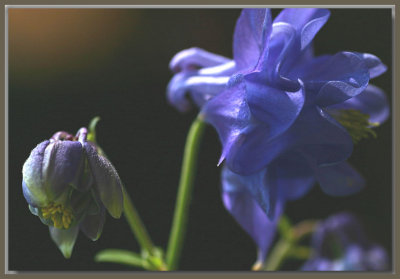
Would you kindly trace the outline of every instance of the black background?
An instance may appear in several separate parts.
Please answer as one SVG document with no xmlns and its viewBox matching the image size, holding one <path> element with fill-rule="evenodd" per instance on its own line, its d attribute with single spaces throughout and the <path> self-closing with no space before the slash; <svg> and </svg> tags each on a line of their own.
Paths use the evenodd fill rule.
<svg viewBox="0 0 400 279">
<path fill-rule="evenodd" d="M 135 270 L 134 268 L 112 264 L 99 264 L 92 260 L 97 251 L 108 248 L 130 249 L 137 252 L 139 248 L 123 218 L 116 220 L 108 216 L 101 238 L 96 243 L 79 234 L 71 259 L 65 260 L 49 236 L 48 228 L 30 213 L 21 191 L 21 169 L 31 150 L 58 130 L 65 130 L 74 133 L 81 127 L 87 125 L 92 117 L 101 116 L 98 126 L 98 141 L 118 171 L 156 244 L 165 248 L 169 233 L 180 170 L 181 159 L 187 131 L 197 111 L 181 114 L 168 104 L 165 96 L 166 86 L 172 75 L 168 68 L 168 63 L 174 54 L 185 48 L 195 46 L 232 58 L 232 36 L 235 22 L 240 13 L 239 9 L 71 9 L 45 10 L 9 9 L 9 205 L 9 269 L 21 271 L 46 270 Z M 185 243 L 180 266 L 181 270 L 248 270 L 254 261 L 256 250 L 252 241 L 225 210 L 220 199 L 220 170 L 216 165 L 221 151 L 216 132 L 209 126 L 203 139 Z M 338 211 L 351 211 L 360 218 L 370 239 L 382 245 L 391 253 L 392 240 L 392 163 L 392 131 L 390 118 L 384 125 L 376 129 L 379 138 L 364 140 L 357 145 L 350 161 L 366 178 L 367 186 L 360 194 L 344 198 L 325 196 L 317 186 L 304 198 L 287 204 L 286 213 L 294 223 L 307 218 L 324 218 Z M 333 53 L 344 50 L 374 53 L 388 66 L 388 71 L 371 82 L 383 89 L 391 100 L 392 84 L 392 26 L 391 9 L 332 9 L 330 19 L 314 40 L 316 54 Z M 284 269 L 295 269 L 297 264 L 287 264 Z M 274 17 L 280 10 L 273 10 Z"/>
</svg>

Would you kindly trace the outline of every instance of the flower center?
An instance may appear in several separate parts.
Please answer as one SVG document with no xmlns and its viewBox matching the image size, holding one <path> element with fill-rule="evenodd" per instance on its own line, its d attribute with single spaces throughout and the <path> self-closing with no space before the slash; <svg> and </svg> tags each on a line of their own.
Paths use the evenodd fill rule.
<svg viewBox="0 0 400 279">
<path fill-rule="evenodd" d="M 54 134 L 51 139 L 55 140 L 68 141 L 77 141 L 78 139 L 78 138 L 67 132 L 63 131 L 59 131 Z"/>
<path fill-rule="evenodd" d="M 358 142 L 362 139 L 372 136 L 376 139 L 376 134 L 371 127 L 378 126 L 378 123 L 373 123 L 369 122 L 369 115 L 360 112 L 360 111 L 353 109 L 344 109 L 337 112 L 339 113 L 332 113 L 332 116 L 347 130 L 351 137 L 354 143 Z"/>
<path fill-rule="evenodd" d="M 72 211 L 69 209 L 60 204 L 58 204 L 52 203 L 46 207 L 42 208 L 41 207 L 41 211 L 43 218 L 47 219 L 51 219 L 55 228 L 60 229 L 65 228 L 63 229 L 68 229 L 70 226 L 74 217 Z"/>
</svg>

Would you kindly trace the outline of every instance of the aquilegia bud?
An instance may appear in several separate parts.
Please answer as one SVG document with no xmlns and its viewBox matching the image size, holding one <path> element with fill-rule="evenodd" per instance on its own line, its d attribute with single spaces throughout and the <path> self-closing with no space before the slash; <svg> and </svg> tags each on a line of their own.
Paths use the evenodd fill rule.
<svg viewBox="0 0 400 279">
<path fill-rule="evenodd" d="M 34 148 L 25 163 L 22 171 L 23 175 L 22 186 L 24 196 L 28 203 L 31 212 L 39 217 L 42 222 L 49 226 L 51 237 L 66 258 L 70 257 L 79 229 L 92 240 L 97 240 L 101 233 L 105 219 L 105 208 L 113 218 L 119 218 L 123 208 L 123 201 L 122 184 L 116 171 L 107 158 L 99 154 L 97 146 L 93 142 L 87 141 L 87 128 L 81 128 L 76 136 L 63 132 L 56 132 L 50 140 L 43 141 Z"/>
</svg>

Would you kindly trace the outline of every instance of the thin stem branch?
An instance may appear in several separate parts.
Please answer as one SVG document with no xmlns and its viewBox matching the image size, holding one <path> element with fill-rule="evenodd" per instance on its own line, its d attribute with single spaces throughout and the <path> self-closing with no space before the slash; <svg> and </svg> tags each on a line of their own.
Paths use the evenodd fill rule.
<svg viewBox="0 0 400 279">
<path fill-rule="evenodd" d="M 195 175 L 196 165 L 201 138 L 204 132 L 205 124 L 198 116 L 192 124 L 187 137 L 183 159 L 179 186 L 171 231 L 167 249 L 166 259 L 168 270 L 174 270 L 177 268 L 183 244 L 188 216 L 188 211 L 191 198 Z"/>
<path fill-rule="evenodd" d="M 315 230 L 315 226 L 317 225 L 317 221 L 311 220 L 306 220 L 299 223 L 295 226 L 291 227 L 286 216 L 283 216 L 281 221 L 279 225 L 281 229 L 281 239 L 277 243 L 268 258 L 265 264 L 265 270 L 270 271 L 276 271 L 282 264 L 287 258 L 292 257 L 298 258 L 310 253 L 310 250 L 305 249 L 305 247 L 297 246 L 298 242 L 306 236 L 310 234 Z"/>
<path fill-rule="evenodd" d="M 154 246 L 149 236 L 143 223 L 140 218 L 138 213 L 125 189 L 123 187 L 124 203 L 123 201 L 124 209 L 123 213 L 131 229 L 140 245 L 142 249 L 145 249 L 152 256 L 154 252 Z"/>
<path fill-rule="evenodd" d="M 287 256 L 288 255 L 292 245 L 293 244 L 285 239 L 281 239 L 275 246 L 270 255 L 265 265 L 265 270 L 270 271 L 275 271 L 280 267 L 284 260 Z"/>
</svg>

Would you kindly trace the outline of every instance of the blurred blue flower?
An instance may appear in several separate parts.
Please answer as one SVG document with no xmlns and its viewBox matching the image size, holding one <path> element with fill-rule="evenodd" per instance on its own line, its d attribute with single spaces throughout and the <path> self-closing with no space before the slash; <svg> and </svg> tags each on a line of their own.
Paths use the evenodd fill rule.
<svg viewBox="0 0 400 279">
<path fill-rule="evenodd" d="M 285 201 L 301 198 L 317 180 L 323 191 L 331 195 L 340 196 L 356 193 L 364 186 L 364 179 L 345 161 L 351 155 L 354 143 L 369 136 L 376 136 L 371 128 L 387 120 L 389 109 L 385 95 L 380 89 L 369 84 L 369 80 L 385 72 L 386 68 L 377 57 L 371 54 L 344 51 L 333 55 L 313 56 L 312 39 L 327 21 L 330 15 L 329 9 L 284 9 L 273 21 L 269 9 L 244 9 L 236 24 L 233 42 L 233 60 L 196 48 L 185 50 L 174 56 L 169 67 L 176 73 L 168 85 L 168 98 L 171 104 L 183 112 L 191 107 L 186 94 L 201 108 L 200 115 L 217 130 L 223 146 L 219 164 L 225 161 L 225 168 L 223 172 L 223 195 L 225 206 L 257 243 L 264 257 L 272 237 L 259 224 L 268 224 L 269 229 L 275 225 Z M 256 213 L 256 205 L 263 211 L 264 215 Z"/>
<path fill-rule="evenodd" d="M 121 181 L 114 167 L 105 157 L 98 153 L 96 145 L 92 142 L 87 141 L 87 128 L 81 128 L 75 137 L 65 132 L 56 132 L 50 140 L 43 141 L 34 148 L 25 163 L 22 172 L 23 176 L 22 185 L 24 196 L 29 205 L 30 210 L 34 215 L 38 216 L 43 223 L 49 226 L 51 237 L 66 258 L 70 257 L 79 229 L 92 240 L 97 240 L 100 236 L 105 220 L 105 208 L 115 218 L 119 218 L 122 212 L 123 198 Z"/>
<path fill-rule="evenodd" d="M 311 271 L 387 271 L 389 268 L 389 258 L 387 252 L 379 245 L 371 243 L 367 238 L 357 218 L 351 214 L 347 213 L 340 213 L 330 217 L 318 225 L 312 239 L 313 253 L 310 259 L 303 265 L 302 270 Z"/>
</svg>

